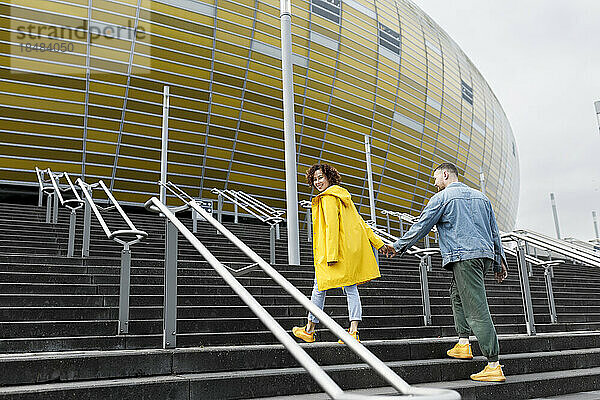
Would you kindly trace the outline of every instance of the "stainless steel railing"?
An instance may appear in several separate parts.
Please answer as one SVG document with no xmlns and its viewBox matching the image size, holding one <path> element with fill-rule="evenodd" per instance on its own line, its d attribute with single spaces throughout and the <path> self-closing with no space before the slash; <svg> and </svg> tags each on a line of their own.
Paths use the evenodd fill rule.
<svg viewBox="0 0 600 400">
<path fill-rule="evenodd" d="M 528 230 L 516 230 L 509 233 L 517 239 L 525 242 L 530 245 L 565 257 L 591 266 L 600 267 L 600 255 L 596 250 L 585 248 L 581 246 L 558 239 L 555 239 L 539 233 Z"/>
<path fill-rule="evenodd" d="M 58 204 L 70 209 L 70 217 L 67 256 L 72 258 L 74 254 L 75 239 L 76 211 L 83 206 L 84 203 L 72 182 L 68 172 L 55 173 L 49 168 L 42 170 L 36 167 L 35 171 L 38 179 L 39 187 L 38 205 L 42 206 L 43 196 L 44 192 L 47 196 L 46 223 L 58 224 Z M 69 192 L 74 197 L 66 200 L 61 192 Z M 60 184 L 61 177 L 65 179 L 66 184 Z"/>
<path fill-rule="evenodd" d="M 110 239 L 122 245 L 120 271 L 119 308 L 119 313 L 118 334 L 127 334 L 129 330 L 129 307 L 130 287 L 131 265 L 131 246 L 138 243 L 149 235 L 145 232 L 136 228 L 102 180 L 94 184 L 88 184 L 80 178 L 75 182 L 81 189 L 85 199 L 84 228 L 82 252 L 82 257 L 88 257 L 91 233 L 91 214 L 93 212 L 106 235 Z M 111 230 L 108 226 L 101 212 L 107 211 L 116 209 L 129 228 L 130 229 Z M 104 207 L 98 205 L 94 202 L 93 195 L 93 189 L 101 189 L 107 197 L 111 205 Z"/>
<path fill-rule="evenodd" d="M 431 255 L 432 255 L 440 252 L 439 248 L 430 247 L 422 248 L 422 249 L 412 245 L 412 248 L 407 251 L 407 254 L 415 256 L 419 259 L 419 269 L 421 292 L 422 302 L 423 306 L 424 324 L 428 326 L 432 325 L 432 319 L 430 298 L 427 272 L 432 270 Z M 377 227 L 373 221 L 367 221 L 368 224 L 373 231 L 380 236 L 385 243 L 391 245 L 399 239 L 383 229 Z"/>
<path fill-rule="evenodd" d="M 308 242 L 312 242 L 312 202 L 308 200 L 301 200 L 299 203 L 300 206 L 306 209 L 306 221 L 305 221 L 307 228 L 307 240 Z"/>
<path fill-rule="evenodd" d="M 419 395 L 423 399 L 460 399 L 460 395 L 452 390 L 413 387 L 407 383 L 338 324 L 322 310 L 315 305 L 276 270 L 200 206 L 197 202 L 174 185 L 165 186 L 185 203 L 199 214 L 250 258 L 268 275 L 297 301 L 312 313 L 353 351 L 369 365 L 384 379 L 402 395 Z M 182 234 L 236 293 L 332 399 L 360 399 L 369 398 L 388 399 L 390 396 L 365 396 L 346 394 L 281 326 L 230 272 L 160 200 L 153 196 L 144 206 L 149 210 L 161 213 L 172 227 L 167 242 L 167 251 L 169 251 L 169 241 L 176 241 L 178 233 Z M 176 303 L 171 303 L 171 309 L 165 310 L 164 347 L 176 347 Z M 176 300 L 176 285 L 177 273 L 176 254 L 170 253 L 166 258 L 171 261 L 164 267 L 169 269 L 174 277 L 166 287 L 166 291 L 172 290 L 174 285 Z M 172 293 L 166 294 L 165 303 L 167 303 L 167 296 L 172 297 Z"/>
<path fill-rule="evenodd" d="M 234 223 L 238 223 L 238 207 L 240 207 L 261 221 L 269 225 L 270 229 L 270 263 L 275 265 L 275 243 L 276 239 L 280 239 L 280 223 L 285 220 L 282 216 L 285 212 L 281 210 L 274 209 L 250 195 L 240 190 L 234 190 L 228 189 L 222 190 L 214 188 L 210 191 L 218 196 L 217 211 L 218 221 L 222 224 L 223 204 L 224 198 L 234 204 Z"/>
<path fill-rule="evenodd" d="M 552 284 L 553 268 L 566 262 L 560 259 L 545 261 L 539 259 L 528 254 L 523 243 L 520 243 L 509 235 L 503 235 L 503 241 L 507 241 L 511 240 L 517 242 L 517 249 L 513 250 L 504 246 L 505 253 L 515 256 L 519 270 L 520 280 L 527 279 L 534 275 L 531 266 L 535 265 L 544 269 L 544 278 L 550 316 L 551 323 L 554 324 L 558 322 L 556 307 Z M 524 297 L 532 295 L 528 291 L 523 289 L 530 286 L 522 284 L 522 297 L 526 313 L 526 323 L 528 327 L 528 333 L 535 332 L 533 309 L 530 310 L 528 304 L 532 302 L 531 298 L 527 299 Z M 525 269 L 529 273 L 524 273 Z"/>
</svg>

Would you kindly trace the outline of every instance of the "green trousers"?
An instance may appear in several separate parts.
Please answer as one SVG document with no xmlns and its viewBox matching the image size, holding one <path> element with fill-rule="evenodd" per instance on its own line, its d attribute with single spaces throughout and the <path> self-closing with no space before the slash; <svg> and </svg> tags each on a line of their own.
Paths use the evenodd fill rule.
<svg viewBox="0 0 600 400">
<path fill-rule="evenodd" d="M 485 290 L 484 277 L 485 273 L 491 268 L 493 260 L 484 258 L 456 261 L 450 265 L 453 272 L 453 277 L 450 289 L 450 294 L 456 330 L 460 338 L 468 338 L 471 332 L 477 337 L 480 348 L 484 356 L 491 362 L 498 361 L 499 345 L 495 328 L 491 318 Z"/>
</svg>

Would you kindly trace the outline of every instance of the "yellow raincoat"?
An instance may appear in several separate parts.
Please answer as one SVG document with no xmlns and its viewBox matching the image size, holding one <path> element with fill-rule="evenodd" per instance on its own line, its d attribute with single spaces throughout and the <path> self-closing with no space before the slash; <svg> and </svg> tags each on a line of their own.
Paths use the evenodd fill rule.
<svg viewBox="0 0 600 400">
<path fill-rule="evenodd" d="M 372 249 L 371 244 L 378 249 L 384 244 L 366 224 L 356 209 L 349 192 L 345 189 L 337 185 L 332 185 L 312 199 L 313 247 L 315 270 L 318 289 L 322 291 L 327 289 L 358 284 L 380 277 L 379 269 Z M 327 262 L 334 262 L 330 266 Z"/>
</svg>

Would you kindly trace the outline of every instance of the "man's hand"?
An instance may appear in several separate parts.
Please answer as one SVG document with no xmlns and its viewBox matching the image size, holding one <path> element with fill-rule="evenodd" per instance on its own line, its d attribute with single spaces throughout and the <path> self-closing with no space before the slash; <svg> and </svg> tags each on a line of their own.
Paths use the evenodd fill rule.
<svg viewBox="0 0 600 400">
<path fill-rule="evenodd" d="M 498 283 L 502 283 L 506 278 L 508 275 L 507 267 L 506 266 L 503 260 L 501 263 L 502 270 L 500 271 L 502 272 L 495 272 L 495 278 Z"/>
<path fill-rule="evenodd" d="M 396 252 L 392 245 L 386 244 L 379 249 L 383 254 L 385 254 L 387 258 L 389 258 L 393 257 L 396 253 Z"/>
</svg>

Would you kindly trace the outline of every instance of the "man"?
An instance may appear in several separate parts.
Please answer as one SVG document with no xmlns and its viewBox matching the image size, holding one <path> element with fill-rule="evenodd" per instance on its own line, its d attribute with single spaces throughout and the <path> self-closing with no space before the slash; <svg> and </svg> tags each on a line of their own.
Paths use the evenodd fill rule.
<svg viewBox="0 0 600 400">
<path fill-rule="evenodd" d="M 498 360 L 499 352 L 499 345 L 495 328 L 492 321 L 486 296 L 484 281 L 484 275 L 492 267 L 499 284 L 507 277 L 506 260 L 500 239 L 495 216 L 490 203 L 486 196 L 458 181 L 458 171 L 455 165 L 448 163 L 443 163 L 434 170 L 433 175 L 438 192 L 430 200 L 424 209 L 418 221 L 393 246 L 386 245 L 386 253 L 392 257 L 397 253 L 403 254 L 419 240 L 429 233 L 433 226 L 437 226 L 443 267 L 453 272 L 450 294 L 455 325 L 460 341 L 446 353 L 451 357 L 465 359 L 473 359 L 469 338 L 471 331 L 476 335 L 482 352 L 488 359 L 488 365 L 479 373 L 471 375 L 472 380 L 501 382 L 506 380 Z"/>
</svg>

